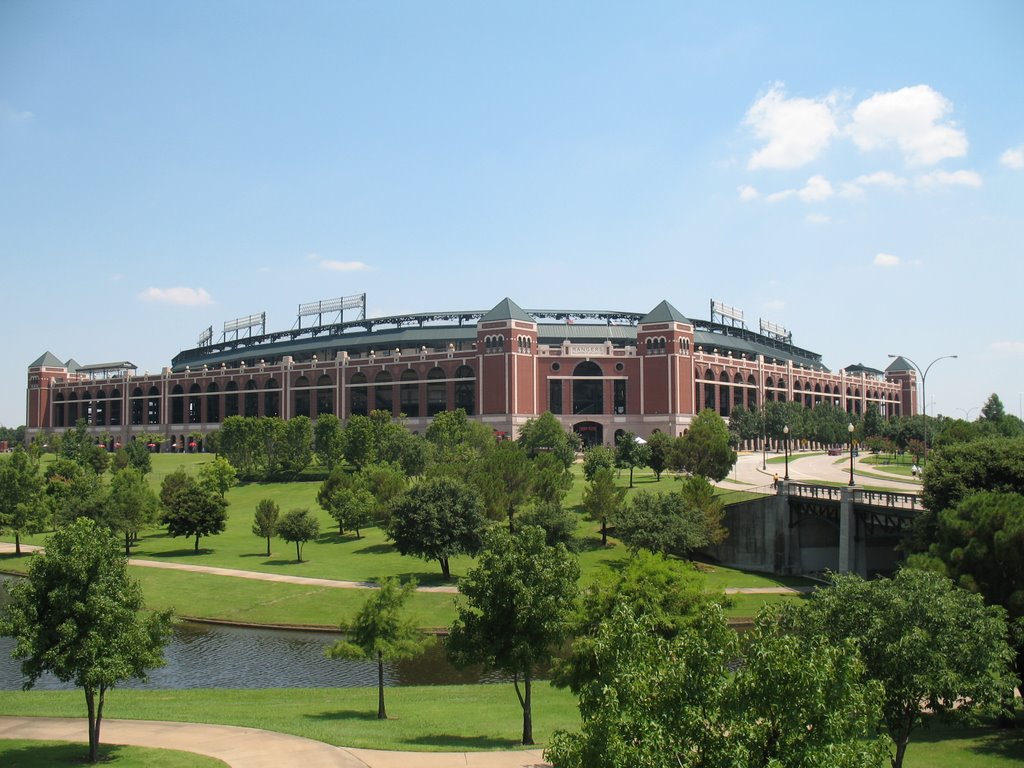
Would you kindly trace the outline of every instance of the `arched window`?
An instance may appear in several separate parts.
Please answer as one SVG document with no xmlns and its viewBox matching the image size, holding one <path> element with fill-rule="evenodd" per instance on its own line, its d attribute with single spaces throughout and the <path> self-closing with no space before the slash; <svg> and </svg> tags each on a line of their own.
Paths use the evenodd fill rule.
<svg viewBox="0 0 1024 768">
<path fill-rule="evenodd" d="M 65 401 L 63 394 L 57 394 L 54 400 L 55 419 L 55 426 L 60 427 L 66 426 Z"/>
<path fill-rule="evenodd" d="M 93 408 L 93 422 L 95 425 L 106 426 L 106 395 L 103 389 L 97 391 Z"/>
<path fill-rule="evenodd" d="M 240 412 L 239 407 L 239 403 L 238 384 L 232 380 L 227 383 L 225 387 L 224 406 L 224 412 L 225 418 L 233 416 L 238 416 Z"/>
<path fill-rule="evenodd" d="M 351 415 L 367 415 L 368 394 L 366 386 L 367 378 L 365 374 L 361 372 L 355 372 L 350 379 L 350 391 Z"/>
<path fill-rule="evenodd" d="M 578 364 L 573 371 L 572 395 L 573 403 L 573 414 L 604 414 L 604 404 L 603 397 L 604 383 L 602 377 L 603 373 L 599 365 L 591 361 L 585 361 Z"/>
<path fill-rule="evenodd" d="M 400 411 L 408 417 L 415 418 L 420 415 L 419 390 L 418 377 L 414 369 L 408 368 L 401 373 L 400 380 Z"/>
<path fill-rule="evenodd" d="M 334 396 L 333 382 L 330 376 L 326 374 L 322 374 L 317 381 L 317 388 L 316 392 L 317 400 L 317 415 L 321 414 L 334 413 Z"/>
<path fill-rule="evenodd" d="M 438 367 L 434 367 L 427 373 L 427 416 L 433 416 L 447 410 L 447 397 L 444 371 Z"/>
<path fill-rule="evenodd" d="M 308 378 L 304 376 L 299 376 L 293 384 L 294 399 L 293 411 L 295 416 L 303 416 L 310 417 L 310 401 L 309 382 Z"/>
<path fill-rule="evenodd" d="M 130 416 L 130 425 L 139 425 L 143 424 L 144 403 L 144 393 L 140 387 L 135 387 L 132 391 L 129 404 Z"/>
<path fill-rule="evenodd" d="M 188 420 L 190 424 L 197 424 L 201 422 L 201 389 L 198 383 L 193 383 L 190 388 L 190 394 L 188 400 Z"/>
<path fill-rule="evenodd" d="M 180 424 L 184 423 L 184 392 L 183 388 L 180 384 L 176 384 L 172 389 L 171 394 L 171 420 L 173 424 Z"/>
<path fill-rule="evenodd" d="M 259 402 L 258 385 L 254 380 L 250 379 L 245 385 L 244 404 L 243 416 L 247 417 L 259 417 Z"/>
<path fill-rule="evenodd" d="M 74 392 L 68 393 L 67 408 L 68 426 L 75 426 L 78 420 L 79 414 L 77 395 Z"/>
<path fill-rule="evenodd" d="M 113 389 L 109 395 L 108 406 L 108 424 L 112 426 L 120 426 L 122 421 L 122 395 L 118 389 Z"/>
<path fill-rule="evenodd" d="M 393 378 L 389 371 L 381 371 L 375 376 L 374 399 L 374 409 L 385 411 L 390 414 L 393 412 L 393 391 L 392 386 Z"/>
<path fill-rule="evenodd" d="M 212 382 L 207 386 L 206 405 L 206 421 L 209 423 L 220 423 L 220 401 L 219 388 L 216 382 Z"/>
<path fill-rule="evenodd" d="M 456 380 L 454 386 L 454 405 L 456 409 L 462 408 L 468 415 L 473 415 L 475 404 L 475 389 L 474 372 L 469 366 L 463 365 L 457 368 L 454 375 Z M 529 339 L 527 339 L 527 350 L 529 350 Z"/>
<path fill-rule="evenodd" d="M 149 387 L 146 406 L 147 420 L 147 424 L 152 425 L 156 425 L 160 423 L 160 393 L 156 385 Z"/>
<path fill-rule="evenodd" d="M 280 417 L 280 397 L 279 384 L 273 379 L 269 379 L 264 386 L 264 415 L 273 418 Z"/>
</svg>

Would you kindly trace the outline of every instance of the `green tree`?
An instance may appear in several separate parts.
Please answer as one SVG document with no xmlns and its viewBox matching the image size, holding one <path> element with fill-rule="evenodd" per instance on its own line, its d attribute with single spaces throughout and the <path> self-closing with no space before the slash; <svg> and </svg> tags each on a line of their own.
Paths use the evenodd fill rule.
<svg viewBox="0 0 1024 768">
<path fill-rule="evenodd" d="M 703 409 L 694 419 L 678 447 L 679 460 L 687 472 L 717 481 L 724 479 L 735 464 L 737 455 L 730 445 L 728 428 L 721 416 L 709 409 Z"/>
<path fill-rule="evenodd" d="M 219 454 L 224 456 L 238 471 L 244 477 L 251 477 L 259 475 L 265 470 L 267 463 L 266 449 L 262 436 L 259 420 L 253 417 L 231 416 L 225 418 L 219 431 Z"/>
<path fill-rule="evenodd" d="M 647 441 L 648 451 L 647 465 L 655 472 L 657 481 L 660 481 L 662 472 L 668 467 L 669 458 L 674 440 L 667 434 L 663 432 L 657 431 L 650 435 Z"/>
<path fill-rule="evenodd" d="M 0 461 L 0 531 L 10 532 L 14 534 L 16 555 L 21 555 L 20 542 L 22 536 L 40 531 L 46 519 L 46 508 L 43 477 L 40 472 L 38 462 L 23 449 L 19 448 L 5 461 Z"/>
<path fill-rule="evenodd" d="M 530 483 L 530 494 L 534 499 L 548 503 L 560 505 L 573 483 L 573 475 L 554 454 L 547 453 L 541 453 L 531 460 L 532 475 Z"/>
<path fill-rule="evenodd" d="M 528 504 L 520 513 L 515 522 L 514 530 L 527 526 L 540 527 L 545 533 L 545 543 L 549 546 L 561 544 L 572 553 L 578 550 L 579 543 L 575 535 L 577 522 L 576 517 L 573 513 L 562 507 L 558 501 L 548 501 L 541 499 L 535 499 L 532 504 Z"/>
<path fill-rule="evenodd" d="M 199 542 L 201 537 L 219 534 L 225 530 L 227 515 L 226 510 L 227 502 L 216 493 L 209 490 L 191 478 L 186 478 L 187 481 L 172 493 L 165 494 L 162 487 L 161 500 L 164 510 L 159 521 L 168 527 L 168 534 L 173 537 L 181 536 L 194 537 L 194 551 L 199 552 Z M 167 481 L 173 475 L 169 475 L 165 480 L 165 486 Z"/>
<path fill-rule="evenodd" d="M 596 445 L 587 449 L 584 453 L 583 468 L 584 477 L 588 482 L 592 481 L 597 471 L 603 467 L 613 469 L 616 463 L 615 452 L 612 448 L 604 445 Z"/>
<path fill-rule="evenodd" d="M 275 454 L 274 470 L 280 472 L 285 476 L 293 478 L 309 466 L 313 457 L 313 431 L 310 419 L 303 415 L 294 417 L 282 422 L 280 428 L 280 434 Z"/>
<path fill-rule="evenodd" d="M 145 679 L 146 670 L 163 664 L 162 650 L 170 635 L 171 611 L 142 614 L 143 600 L 140 585 L 128 576 L 126 560 L 120 555 L 116 541 L 92 521 L 80 519 L 52 536 L 44 552 L 34 556 L 26 580 L 10 588 L 11 602 L 0 614 L 0 634 L 12 636 L 16 643 L 12 656 L 22 660 L 21 669 L 27 679 L 23 687 L 31 688 L 43 673 L 51 673 L 64 682 L 72 682 L 84 691 L 88 711 L 89 761 L 95 763 L 99 758 L 100 731 L 106 692 L 122 681 L 132 678 Z"/>
<path fill-rule="evenodd" d="M 925 717 L 924 703 L 933 712 L 949 716 L 962 715 L 977 708 L 997 703 L 1008 686 L 1007 672 L 1011 654 L 1006 640 L 1007 630 L 1002 607 L 985 606 L 981 598 L 955 586 L 948 578 L 929 571 L 903 569 L 892 579 L 866 581 L 854 575 L 834 575 L 832 587 L 815 591 L 808 604 L 793 612 L 785 622 L 804 639 L 823 636 L 833 643 L 853 642 L 865 666 L 864 677 L 880 682 L 883 691 L 881 699 L 884 727 L 896 746 L 892 768 L 901 768 L 910 737 Z"/>
<path fill-rule="evenodd" d="M 721 502 L 715 497 L 713 487 L 701 476 L 687 477 L 679 490 L 668 493 L 638 493 L 616 518 L 616 531 L 620 539 L 634 552 L 641 548 L 654 552 L 688 557 L 692 551 L 723 540 L 726 532 L 721 523 L 723 512 Z"/>
<path fill-rule="evenodd" d="M 566 470 L 573 465 L 579 446 L 579 438 L 577 434 L 565 431 L 556 417 L 548 411 L 540 416 L 526 421 L 519 430 L 518 444 L 525 452 L 528 457 L 533 458 L 545 453 L 556 457 Z"/>
<path fill-rule="evenodd" d="M 128 466 L 114 474 L 111 480 L 105 505 L 104 521 L 112 531 L 122 534 L 124 538 L 125 557 L 130 556 L 130 546 L 135 535 L 144 527 L 153 523 L 156 519 L 159 506 L 158 500 L 140 471 L 132 467 Z"/>
<path fill-rule="evenodd" d="M 442 477 L 427 479 L 415 485 L 395 501 L 386 524 L 386 532 L 402 555 L 411 554 L 425 559 L 439 561 L 444 580 L 450 579 L 449 557 L 460 554 L 477 554 L 481 545 L 480 533 L 486 522 L 477 496 L 468 486 L 451 478 Z"/>
<path fill-rule="evenodd" d="M 296 546 L 297 562 L 302 562 L 302 549 L 305 542 L 317 539 L 319 535 L 319 523 L 308 509 L 295 509 L 285 514 L 278 524 L 277 531 L 279 536 L 286 542 L 294 542 Z"/>
<path fill-rule="evenodd" d="M 628 605 L 636 616 L 646 616 L 652 632 L 666 639 L 671 639 L 696 620 L 701 610 L 716 598 L 705 586 L 705 577 L 691 564 L 641 550 L 630 557 L 622 570 L 613 574 L 605 573 L 587 587 L 571 620 L 571 649 L 568 655 L 555 661 L 554 686 L 569 687 L 577 696 L 585 684 L 598 678 L 600 674 L 595 665 L 598 657 L 595 646 L 602 624 L 612 620 L 617 604 Z"/>
<path fill-rule="evenodd" d="M 649 450 L 646 442 L 641 440 L 633 432 L 627 432 L 619 437 L 616 447 L 616 464 L 620 466 L 629 468 L 629 487 L 633 489 L 633 478 L 634 468 L 645 466 L 649 460 Z"/>
<path fill-rule="evenodd" d="M 327 468 L 329 472 L 334 470 L 339 463 L 344 460 L 344 442 L 342 426 L 340 420 L 335 414 L 319 414 L 313 427 L 315 453 L 320 463 Z"/>
<path fill-rule="evenodd" d="M 832 644 L 819 637 L 807 642 L 776 631 L 770 614 L 762 614 L 743 644 L 728 627 L 718 605 L 702 605 L 694 619 L 669 639 L 655 630 L 655 617 L 634 611 L 627 598 L 618 599 L 609 620 L 602 622 L 593 644 L 595 677 L 581 687 L 578 700 L 583 725 L 578 733 L 557 732 L 544 756 L 558 768 L 618 768 L 622 766 L 677 766 L 681 768 L 736 766 L 880 768 L 885 758 L 885 742 L 872 738 L 876 709 L 871 701 L 878 687 L 862 681 L 855 650 L 847 643 Z M 742 655 L 743 663 L 734 669 L 735 660 Z"/>
<path fill-rule="evenodd" d="M 601 540 L 602 546 L 607 546 L 607 527 L 609 520 L 615 519 L 622 507 L 627 490 L 616 486 L 613 471 L 607 467 L 602 467 L 597 470 L 589 484 L 584 489 L 582 495 L 582 507 L 588 518 L 601 524 Z"/>
<path fill-rule="evenodd" d="M 378 719 L 387 719 L 384 692 L 384 660 L 395 661 L 414 657 L 422 652 L 428 638 L 418 631 L 411 619 L 402 617 L 402 608 L 416 588 L 416 580 L 411 580 L 402 586 L 396 577 L 385 577 L 364 603 L 351 623 L 341 623 L 340 630 L 346 637 L 326 649 L 325 653 L 329 658 L 364 659 L 376 660 L 378 669 Z"/>
<path fill-rule="evenodd" d="M 378 521 L 385 521 L 391 503 L 403 493 L 408 488 L 408 478 L 399 466 L 392 463 L 377 463 L 366 467 L 360 473 L 364 479 L 367 490 L 371 493 L 374 501 L 373 517 Z"/>
<path fill-rule="evenodd" d="M 875 403 L 869 403 L 865 411 L 863 422 L 863 433 L 865 438 L 880 437 L 883 435 L 884 423 L 878 407 Z"/>
<path fill-rule="evenodd" d="M 254 515 L 254 520 L 252 531 L 254 535 L 266 539 L 267 547 L 266 557 L 271 557 L 271 538 L 277 534 L 280 513 L 278 504 L 271 499 L 263 499 L 258 502 Z"/>
<path fill-rule="evenodd" d="M 367 487 L 366 479 L 362 472 L 351 472 L 340 468 L 332 472 L 321 486 L 317 498 L 318 504 L 338 522 L 339 533 L 344 533 L 347 529 L 355 530 L 357 538 L 360 538 L 360 528 L 364 527 L 372 522 L 376 501 Z"/>
<path fill-rule="evenodd" d="M 494 445 L 481 456 L 471 475 L 474 486 L 478 493 L 488 518 L 493 519 L 507 518 L 510 531 L 513 526 L 513 519 L 516 509 L 529 498 L 533 485 L 534 468 L 524 451 L 518 444 L 511 442 L 502 442 Z"/>
<path fill-rule="evenodd" d="M 344 457 L 347 462 L 358 469 L 373 462 L 375 458 L 374 427 L 369 417 L 354 413 L 349 419 L 343 433 Z"/>
<path fill-rule="evenodd" d="M 470 420 L 463 408 L 454 411 L 445 411 L 434 416 L 424 435 L 426 444 L 429 448 L 429 471 L 433 476 L 442 475 L 459 477 L 465 480 L 468 476 L 467 471 L 484 452 L 495 444 L 494 430 L 490 427 L 477 421 Z"/>
<path fill-rule="evenodd" d="M 981 408 L 980 419 L 989 422 L 1001 422 L 1006 416 L 1004 405 L 996 393 L 992 393 Z"/>
<path fill-rule="evenodd" d="M 237 483 L 237 470 L 224 456 L 217 456 L 210 462 L 200 465 L 198 472 L 198 478 L 200 483 L 209 490 L 218 494 L 225 499 L 227 491 Z"/>
<path fill-rule="evenodd" d="M 511 674 L 523 713 L 522 745 L 533 745 L 532 714 L 532 683 L 536 665 L 548 662 L 566 635 L 571 607 L 576 597 L 579 566 L 563 546 L 547 547 L 542 529 L 526 526 L 514 536 L 498 527 L 488 531 L 485 546 L 476 565 L 460 582 L 459 588 L 463 599 L 458 604 L 458 615 L 450 630 L 448 651 L 452 659 L 459 665 L 478 663 Z M 521 677 L 524 684 L 522 693 L 518 685 Z"/>
</svg>

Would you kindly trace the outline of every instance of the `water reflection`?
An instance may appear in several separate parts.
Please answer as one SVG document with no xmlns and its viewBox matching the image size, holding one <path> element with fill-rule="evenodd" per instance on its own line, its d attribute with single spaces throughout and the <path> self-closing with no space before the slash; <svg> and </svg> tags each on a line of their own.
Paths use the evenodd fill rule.
<svg viewBox="0 0 1024 768">
<path fill-rule="evenodd" d="M 324 649 L 338 638 L 336 634 L 305 631 L 277 630 L 210 625 L 182 622 L 176 628 L 172 639 L 165 650 L 166 666 L 151 671 L 148 682 L 129 681 L 120 685 L 128 688 L 151 689 L 224 688 L 346 687 L 376 686 L 376 663 L 365 661 L 324 658 Z M 386 685 L 440 685 L 497 681 L 502 678 L 495 673 L 485 674 L 478 668 L 459 670 L 448 663 L 440 640 L 431 643 L 419 658 L 385 664 Z M 23 680 L 19 662 L 10 657 L 15 644 L 11 638 L 0 638 L 0 690 L 20 690 Z M 36 688 L 46 690 L 74 688 L 47 675 L 36 683 Z"/>
</svg>

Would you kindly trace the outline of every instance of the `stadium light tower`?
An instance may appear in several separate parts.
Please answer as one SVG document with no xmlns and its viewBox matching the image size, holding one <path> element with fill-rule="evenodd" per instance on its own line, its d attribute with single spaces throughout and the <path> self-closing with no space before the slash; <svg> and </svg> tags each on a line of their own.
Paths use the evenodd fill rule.
<svg viewBox="0 0 1024 768">
<path fill-rule="evenodd" d="M 940 360 L 947 359 L 956 359 L 959 355 L 944 355 L 936 358 L 929 363 L 923 370 L 911 359 L 904 355 L 888 354 L 889 358 L 901 357 L 912 365 L 921 377 L 922 411 L 924 418 L 924 461 L 927 462 L 928 450 L 928 428 L 927 415 L 926 378 L 928 373 L 933 365 Z"/>
</svg>

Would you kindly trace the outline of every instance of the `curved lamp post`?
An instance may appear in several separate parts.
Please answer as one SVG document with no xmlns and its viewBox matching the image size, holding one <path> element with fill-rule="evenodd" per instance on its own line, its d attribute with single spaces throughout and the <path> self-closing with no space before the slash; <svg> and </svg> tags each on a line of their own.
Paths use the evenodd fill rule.
<svg viewBox="0 0 1024 768">
<path fill-rule="evenodd" d="M 854 424 L 850 423 L 848 424 L 849 446 L 850 464 L 849 477 L 849 485 L 854 486 L 854 465 L 853 442 L 853 437 L 855 429 Z"/>
<path fill-rule="evenodd" d="M 923 370 L 913 360 L 906 356 L 888 354 L 889 358 L 901 357 L 912 365 L 921 377 L 921 390 L 923 407 L 924 423 L 924 461 L 927 461 L 928 451 L 928 425 L 927 418 L 926 377 L 931 367 L 940 360 L 947 359 L 955 359 L 959 356 L 955 354 L 941 356 L 934 359 Z"/>
<path fill-rule="evenodd" d="M 785 448 L 785 475 L 784 480 L 789 481 L 788 467 L 789 449 L 789 434 L 790 430 L 788 425 L 785 425 L 783 430 L 784 434 Z"/>
</svg>

